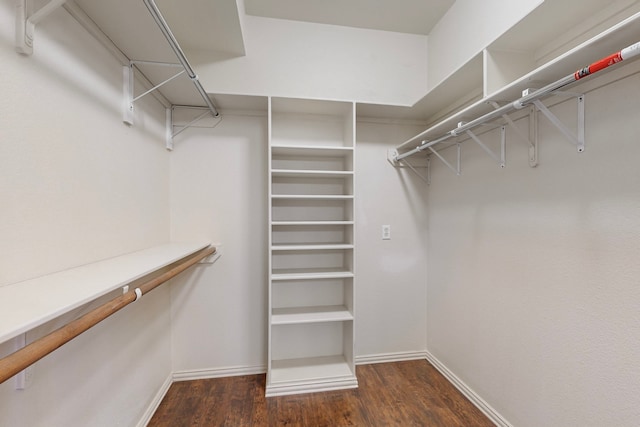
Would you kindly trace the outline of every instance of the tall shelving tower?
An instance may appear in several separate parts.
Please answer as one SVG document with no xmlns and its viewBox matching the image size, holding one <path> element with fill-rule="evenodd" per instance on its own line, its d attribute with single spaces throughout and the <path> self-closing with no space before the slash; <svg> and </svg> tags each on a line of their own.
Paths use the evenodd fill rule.
<svg viewBox="0 0 640 427">
<path fill-rule="evenodd" d="M 266 396 L 323 391 L 357 387 L 354 359 L 355 279 L 354 191 L 355 137 L 355 103 L 281 98 L 270 98 L 269 104 L 269 324 L 268 366 Z"/>
</svg>

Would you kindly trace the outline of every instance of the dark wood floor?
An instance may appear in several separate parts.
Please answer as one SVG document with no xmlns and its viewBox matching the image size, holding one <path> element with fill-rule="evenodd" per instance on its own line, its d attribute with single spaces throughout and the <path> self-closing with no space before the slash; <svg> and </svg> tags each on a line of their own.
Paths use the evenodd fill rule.
<svg viewBox="0 0 640 427">
<path fill-rule="evenodd" d="M 173 384 L 148 425 L 153 426 L 303 426 L 307 427 L 340 426 L 494 426 L 491 422 L 437 371 L 425 360 L 411 361 L 357 366 L 358 389 L 265 398 L 265 375 L 257 375 L 179 382 Z"/>
</svg>

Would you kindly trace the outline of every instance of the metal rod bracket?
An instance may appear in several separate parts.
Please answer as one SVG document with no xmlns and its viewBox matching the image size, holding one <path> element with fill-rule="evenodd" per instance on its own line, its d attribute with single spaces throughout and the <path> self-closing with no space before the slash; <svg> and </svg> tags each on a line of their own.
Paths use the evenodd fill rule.
<svg viewBox="0 0 640 427">
<path fill-rule="evenodd" d="M 529 136 L 525 135 L 516 125 L 514 121 L 505 113 L 502 117 L 506 123 L 519 137 L 522 141 L 526 143 L 528 150 L 528 159 L 530 167 L 536 167 L 538 163 L 538 150 L 537 127 L 537 114 L 535 106 L 531 105 L 529 108 Z M 489 101 L 488 103 L 496 109 L 502 108 L 496 101 Z M 527 91 L 533 89 L 529 89 L 523 92 L 524 95 Z"/>
<path fill-rule="evenodd" d="M 397 160 L 398 153 L 396 149 L 389 149 L 387 153 L 387 159 L 394 167 L 401 168 L 406 167 L 408 168 L 421 179 L 429 184 L 429 172 L 428 163 L 429 161 L 427 157 L 427 164 L 423 166 L 414 165 L 409 162 L 405 159 Z M 420 169 L 426 169 L 426 174 L 424 175 L 417 170 Z"/>
<path fill-rule="evenodd" d="M 532 104 L 529 108 L 529 135 L 528 140 L 531 145 L 529 147 L 529 166 L 533 168 L 538 166 L 538 119 L 536 107 Z"/>
<path fill-rule="evenodd" d="M 458 176 L 462 175 L 461 174 L 461 143 L 457 143 L 457 163 L 456 167 L 452 166 L 443 156 L 431 147 L 428 147 L 432 154 L 442 161 L 446 166 Z"/>
<path fill-rule="evenodd" d="M 156 85 L 155 85 L 136 97 L 134 87 L 135 79 L 134 66 L 138 63 L 143 63 L 149 65 L 168 67 L 173 67 L 177 64 L 146 61 L 131 60 L 128 66 L 123 66 L 123 91 L 124 99 L 123 122 L 132 126 L 134 122 L 134 103 L 143 97 L 149 94 L 183 74 L 186 73 L 184 69 Z"/>
<path fill-rule="evenodd" d="M 18 0 L 16 4 L 15 46 L 17 52 L 27 55 L 33 55 L 33 43 L 36 24 L 48 16 L 54 11 L 64 4 L 68 0 L 51 0 L 44 6 L 40 8 L 37 12 L 30 14 L 28 8 L 28 4 L 27 0 Z"/>
<path fill-rule="evenodd" d="M 506 164 L 505 156 L 506 150 L 506 141 L 505 126 L 501 126 L 501 146 L 500 157 L 493 152 L 486 144 L 482 142 L 478 136 L 474 134 L 471 130 L 466 130 L 466 134 L 474 141 L 493 159 L 498 163 L 501 168 L 504 168 Z"/>
<path fill-rule="evenodd" d="M 533 102 L 538 111 L 542 112 L 549 121 L 572 143 L 576 145 L 578 153 L 584 152 L 585 146 L 585 118 L 584 101 L 585 95 L 581 94 L 576 96 L 577 102 L 577 112 L 578 116 L 577 127 L 577 135 L 571 130 L 555 115 L 539 100 L 534 100 Z"/>
<path fill-rule="evenodd" d="M 172 151 L 174 146 L 173 138 L 193 126 L 205 117 L 210 115 L 219 120 L 213 127 L 215 127 L 222 119 L 222 115 L 213 115 L 212 111 L 206 107 L 201 107 L 177 105 L 172 105 L 171 107 L 166 109 L 166 146 L 167 150 Z M 173 111 L 178 108 L 197 110 L 205 110 L 203 112 L 186 124 L 178 126 L 174 124 L 174 116 Z M 174 127 L 178 127 L 178 130 L 174 131 Z"/>
</svg>

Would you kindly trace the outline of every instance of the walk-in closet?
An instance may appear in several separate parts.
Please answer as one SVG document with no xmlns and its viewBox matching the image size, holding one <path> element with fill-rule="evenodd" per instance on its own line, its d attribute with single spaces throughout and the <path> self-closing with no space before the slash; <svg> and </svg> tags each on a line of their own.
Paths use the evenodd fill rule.
<svg viewBox="0 0 640 427">
<path fill-rule="evenodd" d="M 0 427 L 125 426 L 337 426 L 420 425 L 532 427 L 601 426 L 638 426 L 640 382 L 640 175 L 640 0 L 397 0 L 186 0 L 0 0 Z"/>
</svg>

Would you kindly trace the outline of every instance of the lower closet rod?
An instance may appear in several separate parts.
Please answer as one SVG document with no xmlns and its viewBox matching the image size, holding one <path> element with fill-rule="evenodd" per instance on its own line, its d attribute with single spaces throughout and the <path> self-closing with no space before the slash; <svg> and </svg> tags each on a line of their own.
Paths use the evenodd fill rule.
<svg viewBox="0 0 640 427">
<path fill-rule="evenodd" d="M 131 290 L 116 298 L 98 307 L 90 312 L 7 356 L 0 360 L 0 383 L 4 382 L 34 363 L 126 306 L 157 287 L 200 261 L 216 252 L 216 248 L 210 246 L 195 253 L 174 267 L 157 277 L 147 281 L 135 289 Z"/>
</svg>

